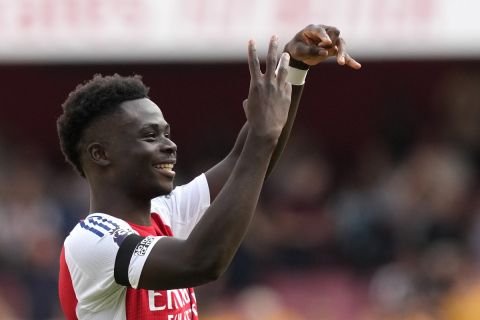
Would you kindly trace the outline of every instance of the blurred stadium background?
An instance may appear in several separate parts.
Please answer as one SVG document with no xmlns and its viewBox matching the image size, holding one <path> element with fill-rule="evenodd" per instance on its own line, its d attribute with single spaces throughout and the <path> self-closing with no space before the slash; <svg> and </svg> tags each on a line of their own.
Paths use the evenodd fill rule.
<svg viewBox="0 0 480 320">
<path fill-rule="evenodd" d="M 173 138 L 179 146 L 178 184 L 188 181 L 223 157 L 232 145 L 244 119 L 241 103 L 247 94 L 249 77 L 246 61 L 246 41 L 254 37 L 264 53 L 272 33 L 285 42 L 308 23 L 332 24 L 341 29 L 352 54 L 364 65 L 359 73 L 328 62 L 311 69 L 296 124 L 285 154 L 265 188 L 254 224 L 228 273 L 219 282 L 197 289 L 202 320 L 310 319 L 347 320 L 480 320 L 480 183 L 480 43 L 479 2 L 472 0 L 295 0 L 190 0 L 0 0 L 0 319 L 61 319 L 57 298 L 58 255 L 64 238 L 76 221 L 88 213 L 87 185 L 64 163 L 57 142 L 55 122 L 67 93 L 95 73 L 141 74 L 172 126 Z"/>
</svg>

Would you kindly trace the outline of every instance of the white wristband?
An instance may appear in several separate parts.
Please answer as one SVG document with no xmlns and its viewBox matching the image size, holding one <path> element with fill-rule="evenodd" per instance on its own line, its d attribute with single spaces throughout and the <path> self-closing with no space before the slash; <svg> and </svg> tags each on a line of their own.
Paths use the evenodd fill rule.
<svg viewBox="0 0 480 320">
<path fill-rule="evenodd" d="M 291 83 L 293 85 L 304 85 L 305 81 L 308 72 L 308 68 L 307 70 L 298 69 L 290 66 L 288 66 L 287 71 L 288 69 L 287 81 Z"/>
<path fill-rule="evenodd" d="M 293 85 L 304 85 L 307 73 L 308 73 L 308 68 L 307 70 L 299 69 L 294 67 L 288 66 L 287 68 L 288 74 L 286 80 L 288 82 L 292 84 Z M 275 73 L 277 76 L 280 65 L 277 65 L 277 67 Z"/>
</svg>

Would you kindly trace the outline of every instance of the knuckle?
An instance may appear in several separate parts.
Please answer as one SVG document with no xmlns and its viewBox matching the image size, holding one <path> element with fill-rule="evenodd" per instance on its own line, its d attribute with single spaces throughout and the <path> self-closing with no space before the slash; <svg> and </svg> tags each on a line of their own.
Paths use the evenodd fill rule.
<svg viewBox="0 0 480 320">
<path fill-rule="evenodd" d="M 320 24 L 321 25 L 317 25 L 317 28 L 321 29 L 325 31 L 329 29 L 330 28 L 332 27 L 326 25 Z"/>
<path fill-rule="evenodd" d="M 338 37 L 340 34 L 340 30 L 335 27 L 330 27 L 329 32 L 330 32 L 334 35 Z"/>
</svg>

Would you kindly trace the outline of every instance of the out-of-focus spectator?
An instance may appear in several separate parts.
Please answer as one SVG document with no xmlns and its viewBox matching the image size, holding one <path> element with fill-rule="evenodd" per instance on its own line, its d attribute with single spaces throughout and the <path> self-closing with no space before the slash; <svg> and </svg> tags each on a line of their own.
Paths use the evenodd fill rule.
<svg viewBox="0 0 480 320">
<path fill-rule="evenodd" d="M 205 316 L 210 320 L 301 320 L 306 319 L 293 310 L 287 307 L 282 299 L 283 299 L 277 292 L 268 287 L 255 286 L 246 288 L 232 301 L 229 302 L 236 307 L 232 308 L 227 306 L 220 308 L 215 314 L 207 315 Z"/>
<path fill-rule="evenodd" d="M 330 260 L 331 253 L 334 240 L 333 229 L 333 222 L 326 206 L 329 194 L 331 190 L 333 177 L 331 169 L 326 159 L 317 151 L 312 148 L 313 141 L 302 135 L 293 140 L 286 151 L 284 160 L 275 171 L 265 189 L 265 199 L 258 207 L 255 221 L 247 238 L 243 249 L 246 255 L 252 255 L 251 260 L 261 262 L 258 267 L 268 272 L 272 268 L 301 268 L 318 265 L 322 260 Z"/>
<path fill-rule="evenodd" d="M 470 71 L 468 71 L 464 70 L 457 70 L 446 75 L 444 82 L 438 91 L 439 91 L 437 104 L 443 109 L 442 115 L 443 125 L 442 131 L 445 136 L 441 137 L 454 145 L 465 153 L 476 153 L 477 161 L 480 150 L 480 92 L 477 87 L 480 83 L 480 74 Z"/>
<path fill-rule="evenodd" d="M 61 209 L 62 199 L 60 193 L 56 193 L 49 183 L 60 176 L 49 167 L 41 152 L 34 149 L 25 148 L 10 150 L 16 152 L 3 153 L 1 171 L 3 183 L 0 188 L 0 269 L 3 273 L 0 277 L 0 294 L 15 313 L 12 317 L 18 317 L 22 319 L 50 319 L 55 316 L 58 310 L 57 295 L 57 284 L 58 258 L 65 232 L 66 220 L 72 214 Z M 64 188 L 70 190 L 67 186 L 74 185 L 74 180 L 65 181 Z M 78 209 L 75 214 L 78 218 Z"/>
<path fill-rule="evenodd" d="M 463 241 L 468 224 L 468 210 L 474 180 L 472 167 L 463 154 L 457 152 L 452 148 L 437 144 L 420 144 L 413 151 L 409 157 L 396 168 L 383 188 L 383 193 L 387 207 L 385 214 L 391 215 L 389 219 L 396 240 L 397 250 L 421 250 L 432 241 L 445 238 Z"/>
</svg>

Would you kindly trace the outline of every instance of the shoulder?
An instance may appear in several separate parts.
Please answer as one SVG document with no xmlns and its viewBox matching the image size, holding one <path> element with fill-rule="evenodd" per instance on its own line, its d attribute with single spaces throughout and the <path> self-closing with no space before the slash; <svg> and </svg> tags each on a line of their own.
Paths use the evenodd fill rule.
<svg viewBox="0 0 480 320">
<path fill-rule="evenodd" d="M 122 220 L 106 214 L 95 213 L 88 215 L 85 219 L 80 221 L 74 228 L 64 242 L 65 256 L 70 265 L 73 263 L 88 273 L 95 273 L 97 267 L 104 262 L 108 263 L 114 260 L 121 244 L 130 234 L 136 234 L 136 232 L 130 227 L 128 223 Z"/>
<path fill-rule="evenodd" d="M 98 241 L 104 238 L 112 238 L 118 246 L 127 235 L 135 232 L 126 221 L 103 213 L 95 213 L 89 215 L 83 220 L 80 221 L 74 228 L 66 240 L 76 240 L 80 239 L 83 241 L 93 240 Z"/>
</svg>

